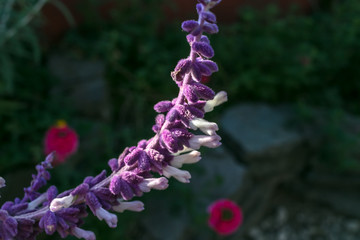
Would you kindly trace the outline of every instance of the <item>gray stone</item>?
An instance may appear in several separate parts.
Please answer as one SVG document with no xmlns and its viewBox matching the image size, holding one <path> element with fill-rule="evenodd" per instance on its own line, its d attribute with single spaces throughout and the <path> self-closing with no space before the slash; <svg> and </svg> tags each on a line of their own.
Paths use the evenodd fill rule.
<svg viewBox="0 0 360 240">
<path fill-rule="evenodd" d="M 228 109 L 221 120 L 221 127 L 224 133 L 224 143 L 230 145 L 232 152 L 241 160 L 248 163 L 250 168 L 249 172 L 258 178 L 265 178 L 271 176 L 277 176 L 287 174 L 295 175 L 299 172 L 307 158 L 307 151 L 304 145 L 306 137 L 296 129 L 289 126 L 295 115 L 294 110 L 289 106 L 271 106 L 263 104 L 252 104 L 241 104 Z"/>
<path fill-rule="evenodd" d="M 190 184 L 197 199 L 202 199 L 207 204 L 217 199 L 229 197 L 235 193 L 242 185 L 244 176 L 247 170 L 245 166 L 238 164 L 235 159 L 226 148 L 220 146 L 219 148 L 210 150 L 202 155 L 202 159 L 198 164 L 197 162 L 198 167 L 202 169 L 201 171 L 192 173 L 192 178 Z"/>
<path fill-rule="evenodd" d="M 84 60 L 80 60 L 69 57 L 65 55 L 54 55 L 49 58 L 48 66 L 52 74 L 59 80 L 59 84 L 53 89 L 52 93 L 55 97 L 60 98 L 66 97 L 66 100 L 80 113 L 92 116 L 100 116 L 104 118 L 108 118 L 109 112 L 107 101 L 107 94 L 105 76 L 105 67 L 104 63 L 100 61 Z"/>
<path fill-rule="evenodd" d="M 273 107 L 263 104 L 240 104 L 242 105 L 237 105 L 227 110 L 221 120 L 221 124 L 222 128 L 226 133 L 232 139 L 240 146 L 241 146 L 247 155 L 251 155 L 253 154 L 257 155 L 276 147 L 294 144 L 302 140 L 302 136 L 297 132 L 292 129 L 287 127 L 288 122 L 293 116 L 293 111 L 288 107 Z"/>
<path fill-rule="evenodd" d="M 307 191 L 307 195 L 309 199 L 321 202 L 326 204 L 330 206 L 340 212 L 355 217 L 360 218 L 360 208 L 358 207 L 360 203 L 360 194 L 356 192 L 340 191 L 339 190 L 335 191 L 333 190 L 309 188 Z"/>
</svg>

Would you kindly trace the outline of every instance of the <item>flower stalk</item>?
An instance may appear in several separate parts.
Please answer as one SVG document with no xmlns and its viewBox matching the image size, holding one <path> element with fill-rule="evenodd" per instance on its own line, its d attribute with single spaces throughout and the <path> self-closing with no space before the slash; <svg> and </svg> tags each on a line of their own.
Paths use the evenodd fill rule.
<svg viewBox="0 0 360 240">
<path fill-rule="evenodd" d="M 55 186 L 49 187 L 43 194 L 38 191 L 50 178 L 49 170 L 55 154 L 50 154 L 44 161 L 36 167 L 38 175 L 34 175 L 30 187 L 26 188 L 23 199 L 16 199 L 12 202 L 6 202 L 0 209 L 0 239 L 4 240 L 15 239 L 35 239 L 38 234 L 42 232 L 51 235 L 57 232 L 63 238 L 70 235 L 85 239 L 95 239 L 95 234 L 81 228 L 83 218 L 87 216 L 89 210 L 101 220 L 103 220 L 112 228 L 117 226 L 117 215 L 111 211 L 120 213 L 126 210 L 138 212 L 144 209 L 143 203 L 139 201 L 130 201 L 135 197 L 139 197 L 153 189 L 162 191 L 168 187 L 168 178 L 172 177 L 183 183 L 190 183 L 191 175 L 188 171 L 180 169 L 185 164 L 197 163 L 201 158 L 199 150 L 202 146 L 213 148 L 221 145 L 221 138 L 215 133 L 218 129 L 217 124 L 204 120 L 204 114 L 228 99 L 225 92 L 216 93 L 201 82 L 202 77 L 209 76 L 218 70 L 217 64 L 210 59 L 214 56 L 214 52 L 207 37 L 203 33 L 212 34 L 218 32 L 215 16 L 210 10 L 222 0 L 199 0 L 196 7 L 199 17 L 197 21 L 193 20 L 183 22 L 182 29 L 188 33 L 187 40 L 190 46 L 190 53 L 188 57 L 180 60 L 171 74 L 172 78 L 179 87 L 179 93 L 176 99 L 161 101 L 153 107 L 157 113 L 153 130 L 155 134 L 151 139 L 139 141 L 136 146 L 127 147 L 118 158 L 111 159 L 108 163 L 112 173 L 108 174 L 105 170 L 94 177 L 90 176 L 85 178 L 79 186 L 59 194 Z M 190 131 L 201 129 L 205 135 L 196 135 Z M 153 177 L 154 173 L 163 176 L 158 178 Z"/>
</svg>

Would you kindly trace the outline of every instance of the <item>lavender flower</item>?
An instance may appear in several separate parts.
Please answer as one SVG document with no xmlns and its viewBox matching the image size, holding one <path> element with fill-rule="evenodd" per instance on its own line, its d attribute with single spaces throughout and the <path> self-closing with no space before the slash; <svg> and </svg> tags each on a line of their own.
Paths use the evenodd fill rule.
<svg viewBox="0 0 360 240">
<path fill-rule="evenodd" d="M 221 145 L 221 138 L 217 135 L 218 125 L 204 119 L 204 114 L 228 99 L 225 92 L 216 93 L 210 88 L 200 82 L 203 76 L 209 76 L 218 70 L 217 64 L 210 59 L 215 55 L 209 40 L 203 33 L 212 34 L 218 32 L 216 17 L 210 10 L 222 0 L 198 0 L 196 7 L 199 16 L 198 20 L 191 20 L 183 22 L 182 29 L 188 33 L 187 40 L 190 46 L 190 52 L 189 56 L 179 61 L 170 75 L 179 87 L 179 95 L 174 99 L 161 101 L 154 105 L 154 110 L 158 112 L 153 129 L 155 136 L 148 140 L 140 140 L 136 146 L 126 148 L 119 157 L 109 160 L 108 164 L 111 170 L 109 175 L 105 170 L 94 177 L 86 177 L 80 185 L 59 194 L 55 186 L 50 186 L 46 191 L 40 192 L 50 178 L 49 171 L 54 155 L 50 154 L 43 162 L 36 166 L 37 174 L 33 176 L 30 186 L 24 189 L 25 194 L 22 199 L 17 198 L 11 202 L 5 202 L 0 209 L 0 240 L 21 239 L 35 239 L 38 234 L 42 232 L 51 235 L 57 232 L 63 238 L 69 235 L 88 240 L 95 240 L 95 233 L 81 228 L 83 218 L 87 216 L 87 208 L 99 219 L 105 221 L 109 227 L 115 228 L 118 222 L 117 215 L 111 212 L 121 213 L 126 210 L 138 212 L 144 209 L 143 203 L 139 201 L 129 201 L 135 196 L 140 196 L 144 193 L 153 190 L 165 190 L 168 186 L 168 178 L 172 177 L 181 182 L 186 183 L 190 182 L 191 175 L 188 171 L 181 169 L 184 164 L 190 164 L 198 162 L 201 158 L 199 150 L 202 146 L 213 148 Z M 196 135 L 189 130 L 201 130 L 206 135 Z M 0 176 L 0 188 L 5 186 L 5 181 Z M 154 172 L 164 177 L 153 177 Z"/>
</svg>

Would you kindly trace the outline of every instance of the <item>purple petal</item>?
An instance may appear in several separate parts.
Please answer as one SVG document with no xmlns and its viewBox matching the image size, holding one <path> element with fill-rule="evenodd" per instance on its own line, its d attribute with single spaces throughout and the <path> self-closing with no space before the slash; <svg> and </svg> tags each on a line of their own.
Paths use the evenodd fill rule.
<svg viewBox="0 0 360 240">
<path fill-rule="evenodd" d="M 11 208 L 7 211 L 12 215 L 15 215 L 17 213 L 26 209 L 27 209 L 28 205 L 28 203 L 18 203 L 20 204 L 16 204 L 10 207 Z"/>
<path fill-rule="evenodd" d="M 108 163 L 109 167 L 111 168 L 112 172 L 117 171 L 119 166 L 118 165 L 118 160 L 115 158 L 113 158 L 109 160 Z"/>
<path fill-rule="evenodd" d="M 132 165 L 136 162 L 137 162 L 138 159 L 142 151 L 141 149 L 137 148 L 134 150 L 124 158 L 124 162 L 128 165 Z"/>
<path fill-rule="evenodd" d="M 202 12 L 201 15 L 202 19 L 203 18 L 210 23 L 216 23 L 216 17 L 213 13 L 209 12 Z"/>
<path fill-rule="evenodd" d="M 181 59 L 177 64 L 173 72 L 171 72 L 171 77 L 172 75 L 173 80 L 177 81 L 181 81 L 183 80 L 183 76 L 190 71 L 191 64 L 191 60 L 187 59 Z"/>
<path fill-rule="evenodd" d="M 103 171 L 91 180 L 91 185 L 89 186 L 93 186 L 97 184 L 106 178 L 106 170 L 103 170 Z"/>
<path fill-rule="evenodd" d="M 167 121 L 172 122 L 179 118 L 179 114 L 177 110 L 177 109 L 174 108 L 172 109 L 167 113 L 166 118 Z"/>
<path fill-rule="evenodd" d="M 216 63 L 210 60 L 202 60 L 201 62 L 202 64 L 207 66 L 212 72 L 216 72 L 218 71 L 218 67 Z"/>
<path fill-rule="evenodd" d="M 184 31 L 189 32 L 193 31 L 195 28 L 199 26 L 198 22 L 194 20 L 187 20 L 189 21 L 185 21 L 181 24 L 183 25 L 181 26 Z"/>
<path fill-rule="evenodd" d="M 210 44 L 210 41 L 208 37 L 204 35 L 202 37 L 201 35 L 200 41 L 205 43 Z"/>
<path fill-rule="evenodd" d="M 194 92 L 191 86 L 192 85 L 186 85 L 184 89 L 184 94 L 186 98 L 189 102 L 196 102 L 200 99 L 198 97 Z"/>
<path fill-rule="evenodd" d="M 194 83 L 193 85 L 198 96 L 204 99 L 205 100 L 210 100 L 214 98 L 215 94 L 215 92 L 210 88 L 200 83 Z"/>
<path fill-rule="evenodd" d="M 193 43 L 191 42 L 195 41 L 195 37 L 191 34 L 189 34 L 186 36 L 188 43 Z"/>
<path fill-rule="evenodd" d="M 206 2 L 204 0 L 200 0 L 198 1 L 203 3 L 201 4 L 202 3 L 196 4 L 197 13 L 199 14 L 203 11 L 204 5 L 205 5 L 207 4 L 203 2 Z"/>
<path fill-rule="evenodd" d="M 202 75 L 205 76 L 209 76 L 213 73 L 212 72 L 205 64 L 199 63 L 198 65 Z"/>
<path fill-rule="evenodd" d="M 178 145 L 176 139 L 174 138 L 169 130 L 165 129 L 162 133 L 161 137 L 162 141 L 168 150 L 172 152 L 177 152 L 178 148 Z"/>
<path fill-rule="evenodd" d="M 109 190 L 110 190 L 112 194 L 117 195 L 120 193 L 121 189 L 121 177 L 120 175 L 116 175 L 114 176 L 113 176 L 110 182 Z"/>
<path fill-rule="evenodd" d="M 147 140 L 143 139 L 144 140 L 140 140 L 137 145 L 138 148 L 145 149 L 147 145 Z"/>
<path fill-rule="evenodd" d="M 51 235 L 56 231 L 57 227 L 57 218 L 55 214 L 56 213 L 50 212 L 52 211 L 47 211 L 43 217 L 43 226 L 46 233 L 46 234 Z"/>
<path fill-rule="evenodd" d="M 192 45 L 192 49 L 201 55 L 205 57 L 210 58 L 214 56 L 214 51 L 210 45 L 206 43 L 202 42 L 194 42 Z"/>
<path fill-rule="evenodd" d="M 71 193 L 71 195 L 84 195 L 88 192 L 89 188 L 89 185 L 87 183 L 83 183 L 81 184 L 74 189 Z"/>
<path fill-rule="evenodd" d="M 126 181 L 122 180 L 120 182 L 120 186 L 121 190 L 120 192 L 123 199 L 126 200 L 130 200 L 134 195 L 133 189 L 130 186 Z"/>
<path fill-rule="evenodd" d="M 191 113 L 193 119 L 195 117 L 198 118 L 203 118 L 204 116 L 204 111 L 197 108 L 193 106 L 189 106 L 191 105 L 187 106 L 187 110 Z"/>
<path fill-rule="evenodd" d="M 86 195 L 86 203 L 89 207 L 91 211 L 92 211 L 95 216 L 96 214 L 96 210 L 100 208 L 101 206 L 101 205 L 97 198 L 92 192 L 88 192 Z"/>
<path fill-rule="evenodd" d="M 199 81 L 201 80 L 201 71 L 198 63 L 196 62 L 195 61 L 192 65 L 191 72 L 193 79 L 197 79 L 195 80 Z"/>
<path fill-rule="evenodd" d="M 196 28 L 191 32 L 191 35 L 196 36 L 198 36 L 200 33 L 201 35 L 202 29 L 200 26 Z"/>
<path fill-rule="evenodd" d="M 150 170 L 150 164 L 149 159 L 147 155 L 143 150 L 138 160 L 138 166 L 141 170 L 146 171 Z"/>
<path fill-rule="evenodd" d="M 54 186 L 50 186 L 48 190 L 47 191 L 47 198 L 49 202 L 51 201 L 57 196 L 58 192 L 57 188 Z"/>
<path fill-rule="evenodd" d="M 162 102 L 158 102 L 154 107 L 154 110 L 159 113 L 166 112 L 170 110 L 173 106 L 172 102 L 170 101 L 160 101 Z"/>
<path fill-rule="evenodd" d="M 122 152 L 118 158 L 118 162 L 119 168 L 121 168 L 125 165 L 124 160 L 124 159 L 127 155 L 129 153 L 129 149 L 130 148 L 126 147 L 123 152 Z"/>
<path fill-rule="evenodd" d="M 209 34 L 213 34 L 218 33 L 219 30 L 217 25 L 216 24 L 206 23 L 203 26 L 203 31 Z"/>
</svg>

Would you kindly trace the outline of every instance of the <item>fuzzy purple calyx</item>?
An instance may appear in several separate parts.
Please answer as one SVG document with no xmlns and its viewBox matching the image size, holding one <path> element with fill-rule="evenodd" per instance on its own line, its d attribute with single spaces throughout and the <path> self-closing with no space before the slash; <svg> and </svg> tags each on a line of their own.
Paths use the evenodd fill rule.
<svg viewBox="0 0 360 240">
<path fill-rule="evenodd" d="M 156 104 L 155 103 L 154 110 L 159 113 L 160 113 L 169 111 L 173 106 L 172 102 L 170 101 L 161 101 Z"/>
<path fill-rule="evenodd" d="M 193 30 L 199 26 L 199 23 L 197 21 L 193 20 L 186 20 L 188 21 L 184 21 L 182 24 L 182 26 L 181 26 L 184 31 L 189 32 L 193 31 Z"/>
<path fill-rule="evenodd" d="M 207 58 L 212 58 L 214 55 L 214 51 L 212 47 L 207 43 L 203 42 L 194 42 L 192 45 L 192 49 L 196 52 L 202 56 L 206 57 Z"/>
</svg>

